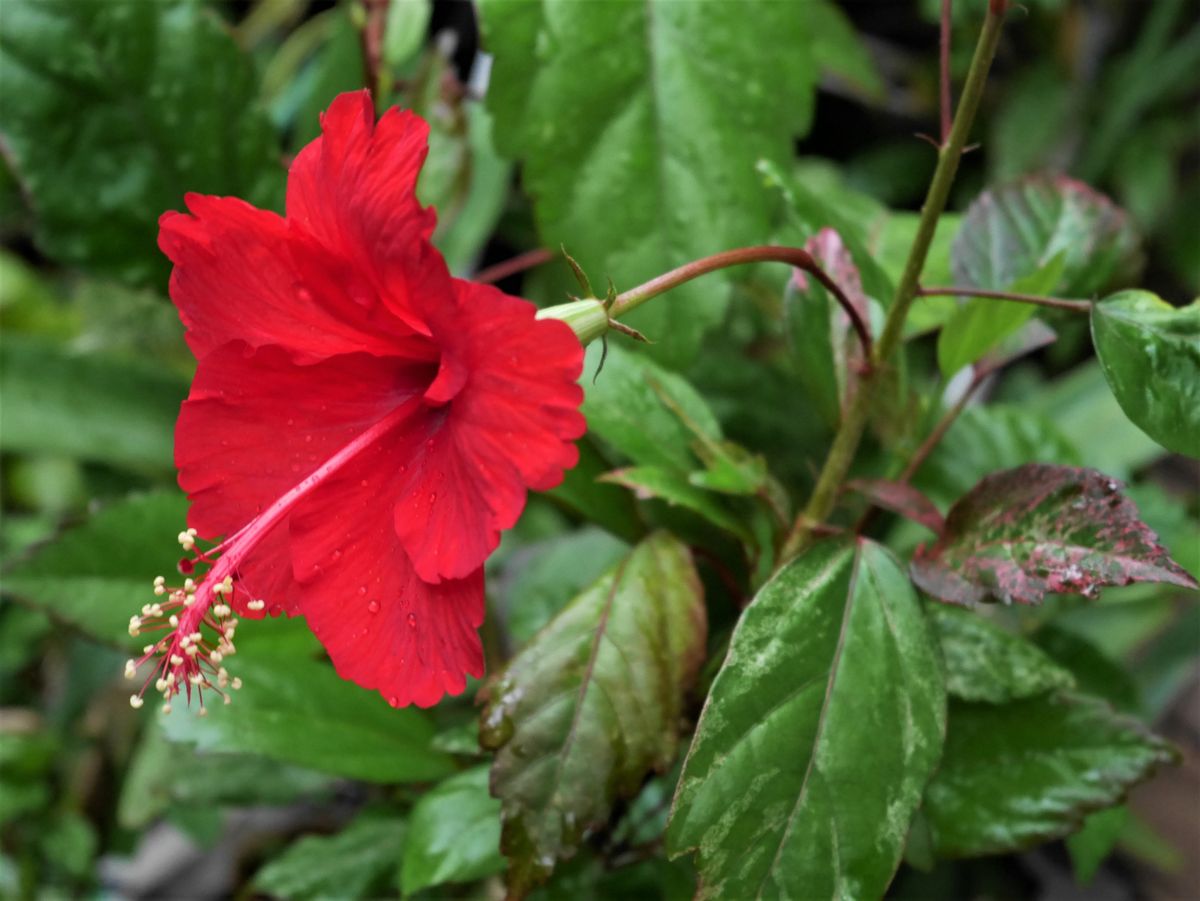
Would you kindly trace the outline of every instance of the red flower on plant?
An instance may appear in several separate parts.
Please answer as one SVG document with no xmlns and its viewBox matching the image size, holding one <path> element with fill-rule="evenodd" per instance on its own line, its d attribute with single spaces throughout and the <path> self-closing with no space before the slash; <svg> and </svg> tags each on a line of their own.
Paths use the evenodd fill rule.
<svg viewBox="0 0 1200 901">
<path fill-rule="evenodd" d="M 175 457 L 181 486 L 192 500 L 183 546 L 191 550 L 197 536 L 225 540 L 197 558 L 210 566 L 204 579 L 175 588 L 155 583 L 163 602 L 147 605 L 130 626 L 135 634 L 161 625 L 171 630 L 128 668 L 161 653 L 157 684 L 168 700 L 182 689 L 224 689 L 232 681 L 224 670 L 238 616 L 303 615 L 343 677 L 380 692 L 393 705 L 429 705 L 465 689 L 465 675 L 482 676 L 483 656 L 477 631 L 484 617 L 483 562 L 523 509 L 526 491 L 552 488 L 578 459 L 573 441 L 583 433 L 580 342 L 563 322 L 536 319 L 534 306 L 489 287 L 454 278 L 430 240 L 437 216 L 415 197 L 415 184 L 427 150 L 428 126 L 414 114 L 393 109 L 376 122 L 370 96 L 364 92 L 339 95 L 322 118 L 322 136 L 300 151 L 289 171 L 286 218 L 233 198 L 187 195 L 188 214 L 168 212 L 160 220 L 159 246 L 175 265 L 169 287 L 199 366 L 177 425 Z M 205 636 L 202 623 L 217 631 L 215 643 Z"/>
</svg>

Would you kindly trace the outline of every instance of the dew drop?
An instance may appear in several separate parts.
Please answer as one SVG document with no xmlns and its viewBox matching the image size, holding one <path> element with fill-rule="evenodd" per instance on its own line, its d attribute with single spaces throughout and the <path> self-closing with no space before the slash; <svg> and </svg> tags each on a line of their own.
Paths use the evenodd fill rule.
<svg viewBox="0 0 1200 901">
<path fill-rule="evenodd" d="M 429 499 L 431 503 L 435 502 L 437 498 L 437 493 L 435 492 L 431 492 L 429 496 Z"/>
<path fill-rule="evenodd" d="M 290 418 L 286 420 L 286 425 L 290 427 L 294 425 L 294 419 Z"/>
<path fill-rule="evenodd" d="M 336 561 L 340 559 L 342 555 L 342 551 L 339 549 L 334 549 L 331 555 L 332 560 Z"/>
<path fill-rule="evenodd" d="M 415 614 L 410 612 L 407 616 L 407 621 L 410 628 L 416 628 L 417 622 L 417 618 Z"/>
<path fill-rule="evenodd" d="M 376 614 L 380 611 L 381 607 L 380 603 L 376 600 L 371 600 L 367 606 L 368 611 L 372 614 Z"/>
<path fill-rule="evenodd" d="M 399 708 L 399 701 L 398 697 L 393 695 L 394 696 L 389 696 L 388 701 L 389 705 L 394 708 Z"/>
<path fill-rule="evenodd" d="M 306 434 L 304 439 L 306 443 L 310 443 L 312 440 L 312 436 L 313 435 L 309 434 L 307 436 Z"/>
<path fill-rule="evenodd" d="M 365 596 L 367 592 L 367 587 L 364 585 L 359 587 L 358 591 L 359 595 Z"/>
<path fill-rule="evenodd" d="M 360 487 L 368 487 L 368 480 L 364 479 L 360 482 Z"/>
</svg>

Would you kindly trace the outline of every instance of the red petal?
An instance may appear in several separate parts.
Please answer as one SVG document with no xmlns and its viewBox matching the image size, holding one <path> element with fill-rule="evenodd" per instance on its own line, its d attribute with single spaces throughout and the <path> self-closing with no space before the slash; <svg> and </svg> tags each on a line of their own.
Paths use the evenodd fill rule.
<svg viewBox="0 0 1200 901">
<path fill-rule="evenodd" d="M 254 349 L 231 342 L 202 359 L 176 427 L 175 462 L 180 471 L 179 483 L 192 500 L 188 523 L 207 538 L 232 535 L 378 419 L 421 392 L 432 377 L 432 367 L 364 354 L 342 355 L 314 365 L 297 365 L 281 347 Z M 241 571 L 240 578 L 249 599 L 264 598 L 269 612 L 292 611 L 294 596 L 283 526 L 276 527 Z"/>
<path fill-rule="evenodd" d="M 465 675 L 483 675 L 483 653 L 476 631 L 485 616 L 482 569 L 463 578 L 430 585 L 418 578 L 393 528 L 390 507 L 380 499 L 394 496 L 404 475 L 393 459 L 398 442 L 383 442 L 368 449 L 347 469 L 318 488 L 295 509 L 291 521 L 294 572 L 300 583 L 300 608 L 317 638 L 323 643 L 340 675 L 367 688 L 377 689 L 393 706 L 430 706 L 446 694 L 460 694 L 466 687 Z"/>
<path fill-rule="evenodd" d="M 571 329 L 560 321 L 536 320 L 534 306 L 490 287 L 454 280 L 454 303 L 426 304 L 434 339 L 443 349 L 441 368 L 425 399 L 434 407 L 415 433 L 401 500 L 396 509 L 396 529 L 420 577 L 428 582 L 465 576 L 477 569 L 498 543 L 500 530 L 512 527 L 524 506 L 526 489 L 545 490 L 557 484 L 579 456 L 572 442 L 585 432 L 585 422 L 578 410 L 583 392 L 576 382 L 582 366 L 583 349 Z"/>
<path fill-rule="evenodd" d="M 393 313 L 419 332 L 428 333 L 415 299 L 422 294 L 443 295 L 449 293 L 449 275 L 441 256 L 429 242 L 437 220 L 433 209 L 421 207 L 415 193 L 417 179 L 428 149 L 428 125 L 412 112 L 391 108 L 377 123 L 368 91 L 338 95 L 322 118 L 322 136 L 309 144 L 297 156 L 289 172 L 287 207 L 288 220 L 303 229 L 334 254 L 351 262 L 355 270 L 371 282 Z"/>
<path fill-rule="evenodd" d="M 175 263 L 169 290 L 187 329 L 187 340 L 198 360 L 228 341 L 239 340 L 253 346 L 276 344 L 287 347 L 298 361 L 315 361 L 335 354 L 361 351 L 422 357 L 432 356 L 428 343 L 390 313 L 379 301 L 373 290 L 347 271 L 347 264 L 327 254 L 302 235 L 294 234 L 285 221 L 275 213 L 259 210 L 239 199 L 190 194 L 185 199 L 191 215 L 169 212 L 160 217 L 159 247 Z"/>
</svg>

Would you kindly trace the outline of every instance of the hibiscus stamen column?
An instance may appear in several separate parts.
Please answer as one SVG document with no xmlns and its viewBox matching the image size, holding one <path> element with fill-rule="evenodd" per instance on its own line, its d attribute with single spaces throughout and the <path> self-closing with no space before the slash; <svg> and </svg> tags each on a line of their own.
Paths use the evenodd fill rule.
<svg viewBox="0 0 1200 901">
<path fill-rule="evenodd" d="M 240 689 L 242 680 L 230 676 L 222 662 L 237 651 L 233 642 L 238 624 L 232 606 L 239 569 L 265 536 L 288 515 L 298 502 L 341 469 L 350 460 L 410 416 L 413 405 L 406 402 L 370 426 L 233 535 L 209 551 L 197 550 L 195 528 L 179 533 L 178 540 L 185 551 L 195 552 L 195 557 L 182 559 L 180 569 L 192 573 L 198 565 L 210 567 L 198 580 L 188 576 L 181 586 L 169 586 L 161 575 L 154 580 L 154 594 L 165 599 L 147 604 L 129 620 L 130 636 L 166 630 L 167 635 L 143 647 L 143 655 L 126 663 L 125 676 L 133 680 L 141 666 L 157 657 L 157 662 L 139 691 L 130 697 L 131 707 L 140 708 L 151 682 L 164 699 L 163 712 L 171 713 L 173 699 L 183 692 L 189 704 L 194 690 L 200 702 L 200 715 L 205 715 L 204 690 L 214 691 L 227 705 L 232 700 L 226 689 Z M 263 598 L 245 601 L 247 611 L 259 613 L 267 606 Z"/>
</svg>

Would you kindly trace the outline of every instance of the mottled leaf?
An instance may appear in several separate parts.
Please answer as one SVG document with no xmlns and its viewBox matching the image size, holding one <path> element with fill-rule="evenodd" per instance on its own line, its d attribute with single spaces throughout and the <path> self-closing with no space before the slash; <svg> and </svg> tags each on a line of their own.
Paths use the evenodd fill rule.
<svg viewBox="0 0 1200 901">
<path fill-rule="evenodd" d="M 666 769 L 675 757 L 684 698 L 702 661 L 706 629 L 702 590 L 688 551 L 676 538 L 658 532 L 640 544 L 601 579 L 571 602 L 486 688 L 487 703 L 481 718 L 480 743 L 497 753 L 491 775 L 491 792 L 503 802 L 502 848 L 510 860 L 509 885 L 520 893 L 548 876 L 557 862 L 572 856 L 587 832 L 605 823 L 617 798 L 634 796 L 649 771 Z"/>
<path fill-rule="evenodd" d="M 952 265 L 957 284 L 1000 291 L 1046 267 L 1057 255 L 1062 254 L 1062 270 L 1054 284 L 1044 287 L 1045 292 L 1082 298 L 1131 281 L 1140 268 L 1139 240 L 1127 216 L 1105 196 L 1076 180 L 1060 177 L 1031 176 L 982 193 L 968 208 L 952 248 Z"/>
<path fill-rule="evenodd" d="M 227 664 L 231 674 L 243 679 L 243 689 L 234 693 L 232 703 L 224 705 L 209 697 L 208 716 L 200 717 L 182 705 L 169 715 L 148 711 L 147 715 L 161 716 L 162 727 L 169 740 L 193 743 L 199 751 L 257 754 L 321 771 L 372 782 L 418 782 L 439 778 L 453 771 L 453 759 L 431 747 L 435 731 L 426 713 L 413 708 L 393 709 L 377 694 L 366 692 L 337 676 L 331 665 L 282 649 L 274 654 L 266 647 L 244 648 L 239 634 L 239 649 L 245 651 Z"/>
<path fill-rule="evenodd" d="M 1092 307 L 1092 332 L 1099 360 L 1115 397 L 1129 418 L 1165 448 L 1200 459 L 1200 300 L 1178 310 L 1147 291 L 1125 291 Z"/>
<path fill-rule="evenodd" d="M 456 882 L 469 882 L 504 870 L 504 859 L 500 852 L 501 804 L 488 793 L 488 767 L 482 766 L 464 772 L 445 780 L 420 798 L 413 809 L 405 842 L 400 884 L 405 895 L 433 886 Z"/>
<path fill-rule="evenodd" d="M 1188 588 L 1198 587 L 1194 578 L 1172 561 L 1155 534 L 1139 519 L 1135 505 L 1121 493 L 1121 484 L 1094 470 L 1037 464 L 1031 464 L 987 476 L 954 505 L 947 517 L 945 534 L 931 547 L 919 547 L 911 567 L 914 581 L 932 596 L 955 603 L 973 603 L 989 599 L 1028 604 L 1040 603 L 1046 593 L 1076 593 L 1095 598 L 1102 586 L 1146 582 L 1164 582 Z"/>
<path fill-rule="evenodd" d="M 5 99 L 0 138 L 9 162 L 32 205 L 39 248 L 54 259 L 134 282 L 164 283 L 169 263 L 156 248 L 157 218 L 164 210 L 180 208 L 185 191 L 240 196 L 267 207 L 278 203 L 284 178 L 276 139 L 256 103 L 257 81 L 251 60 L 243 54 L 213 11 L 196 2 L 4 0 L 4 26 L 0 36 L 0 93 Z"/>
<path fill-rule="evenodd" d="M 187 393 L 187 380 L 158 364 L 94 354 L 69 353 L 59 344 L 6 334 L 0 362 L 0 386 L 4 399 L 4 421 L 0 436 L 0 448 L 5 451 L 54 453 L 146 472 L 170 471 L 172 463 L 172 437 L 179 406 Z"/>
<path fill-rule="evenodd" d="M 906 518 L 923 526 L 936 534 L 940 534 L 944 525 L 943 517 L 934 504 L 916 488 L 907 483 L 884 479 L 856 479 L 846 483 L 846 488 L 861 494 L 877 506 Z"/>
<path fill-rule="evenodd" d="M 938 759 L 945 725 L 945 696 L 935 642 L 903 569 L 886 549 L 867 540 L 821 542 L 786 566 L 761 590 L 738 622 L 724 666 L 713 684 L 684 767 L 666 837 L 670 854 L 696 850 L 702 898 L 800 897 L 880 897 L 896 870 L 921 792 Z"/>
<path fill-rule="evenodd" d="M 1038 646 L 990 621 L 982 613 L 932 602 L 926 609 L 937 632 L 945 665 L 947 693 L 962 700 L 1001 703 L 1044 694 L 1052 690 L 1074 688 L 1075 681 L 1070 671 L 1060 666 Z"/>
<path fill-rule="evenodd" d="M 394 815 L 366 813 L 360 816 L 335 835 L 303 837 L 261 868 L 254 878 L 254 887 L 274 897 L 307 901 L 323 901 L 327 899 L 353 899 L 375 897 L 394 880 L 391 876 L 396 870 L 405 838 L 405 825 L 402 819 Z"/>
<path fill-rule="evenodd" d="M 571 0 L 486 0 L 481 6 L 485 47 L 496 57 L 487 98 L 497 124 L 497 143 L 502 152 L 524 161 L 523 183 L 532 197 L 544 245 L 564 244 L 601 286 L 609 275 L 624 289 L 689 260 L 730 247 L 764 242 L 769 232 L 769 197 L 754 167 L 757 159 L 790 160 L 793 138 L 807 128 L 811 115 L 816 72 L 806 4 L 758 4 L 751 15 L 738 3 L 578 2 Z M 728 296 L 719 274 L 675 290 L 670 303 L 642 306 L 629 322 L 660 342 L 654 352 L 680 362 L 695 353 L 702 335 L 722 319 Z"/>
<path fill-rule="evenodd" d="M 1058 664 L 1068 670 L 1081 691 L 1102 698 L 1119 711 L 1138 715 L 1142 705 L 1138 684 L 1127 667 L 1083 636 L 1052 623 L 1041 628 L 1032 637 L 1033 642 Z M 1190 657 L 1194 659 L 1195 651 L 1193 646 Z"/>
<path fill-rule="evenodd" d="M 1177 758 L 1170 744 L 1148 733 L 1138 721 L 1115 713 L 1103 701 L 1083 695 L 1053 694 L 999 705 L 952 702 L 945 748 L 939 769 L 927 788 L 923 810 L 932 830 L 936 853 L 942 857 L 963 857 L 1017 851 L 1076 830 L 1087 814 L 1118 802 L 1132 786 L 1150 777 L 1157 768 Z"/>
</svg>

